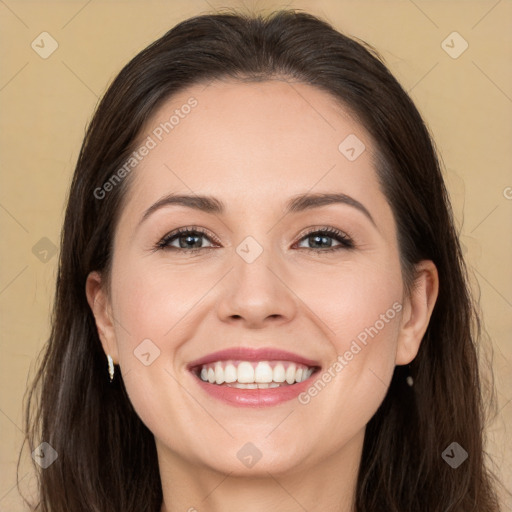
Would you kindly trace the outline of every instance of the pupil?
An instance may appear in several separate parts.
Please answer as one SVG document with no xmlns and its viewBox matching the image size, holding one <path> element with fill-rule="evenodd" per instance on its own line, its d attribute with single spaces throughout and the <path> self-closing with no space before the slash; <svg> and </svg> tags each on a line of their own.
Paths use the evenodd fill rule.
<svg viewBox="0 0 512 512">
<path fill-rule="evenodd" d="M 331 244 L 329 242 L 325 241 L 330 238 L 330 237 L 322 235 L 316 235 L 312 237 L 316 244 L 317 239 L 322 241 L 330 247 Z M 322 243 L 321 241 L 320 243 Z"/>
<path fill-rule="evenodd" d="M 196 238 L 194 239 L 200 238 L 200 235 L 185 235 L 185 236 L 181 238 L 180 237 L 180 241 L 184 238 L 185 238 L 185 241 L 183 245 L 180 242 L 180 247 L 183 248 L 192 248 L 190 247 L 192 246 L 188 245 L 191 241 L 193 246 L 193 239 Z"/>
</svg>

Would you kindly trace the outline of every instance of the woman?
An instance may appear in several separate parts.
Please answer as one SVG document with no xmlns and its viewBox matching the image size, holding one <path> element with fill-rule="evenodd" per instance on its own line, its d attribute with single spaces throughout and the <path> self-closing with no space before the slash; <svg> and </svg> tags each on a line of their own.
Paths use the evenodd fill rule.
<svg viewBox="0 0 512 512">
<path fill-rule="evenodd" d="M 230 14 L 196 16 L 179 24 L 128 63 L 106 92 L 87 131 L 72 181 L 64 225 L 51 336 L 27 405 L 26 427 L 32 451 L 43 441 L 54 456 L 41 473 L 40 511 L 159 511 L 303 510 L 356 511 L 499 511 L 493 475 L 486 469 L 483 447 L 484 414 L 476 348 L 479 330 L 446 189 L 430 135 L 413 103 L 373 50 L 343 35 L 323 21 L 304 13 L 281 11 L 265 18 Z"/>
</svg>

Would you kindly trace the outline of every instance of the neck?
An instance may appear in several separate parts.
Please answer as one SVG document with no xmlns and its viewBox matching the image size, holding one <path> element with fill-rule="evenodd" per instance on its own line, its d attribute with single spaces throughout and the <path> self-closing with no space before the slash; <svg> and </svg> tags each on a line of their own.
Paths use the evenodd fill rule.
<svg viewBox="0 0 512 512">
<path fill-rule="evenodd" d="M 228 474 L 219 472 L 210 467 L 194 464 L 162 446 L 157 442 L 157 446 L 163 493 L 163 501 L 161 512 L 240 512 L 259 512 L 263 510 L 278 510 L 282 512 L 296 512 L 300 510 L 321 510 L 325 512 L 354 512 L 355 493 L 364 437 L 364 429 L 337 452 L 310 465 L 306 463 L 280 474 L 273 473 L 271 468 L 261 469 L 250 476 L 236 474 L 237 467 Z"/>
</svg>

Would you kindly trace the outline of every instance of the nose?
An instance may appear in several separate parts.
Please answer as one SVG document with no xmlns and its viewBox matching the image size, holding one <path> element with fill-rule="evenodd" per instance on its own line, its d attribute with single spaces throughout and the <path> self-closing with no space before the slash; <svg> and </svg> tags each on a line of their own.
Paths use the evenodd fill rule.
<svg viewBox="0 0 512 512">
<path fill-rule="evenodd" d="M 249 263 L 235 253 L 233 260 L 233 267 L 226 277 L 222 286 L 221 297 L 217 304 L 217 313 L 220 320 L 229 323 L 238 323 L 246 328 L 257 329 L 270 325 L 285 324 L 293 320 L 297 310 L 298 298 L 293 292 L 293 286 L 283 267 L 279 265 L 272 258 L 271 251 L 265 249 L 256 260 Z"/>
</svg>

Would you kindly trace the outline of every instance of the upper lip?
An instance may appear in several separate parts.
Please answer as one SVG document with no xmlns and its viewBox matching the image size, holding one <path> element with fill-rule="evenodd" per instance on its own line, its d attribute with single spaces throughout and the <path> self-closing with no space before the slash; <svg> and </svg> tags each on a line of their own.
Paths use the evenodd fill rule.
<svg viewBox="0 0 512 512">
<path fill-rule="evenodd" d="M 320 366 L 319 362 L 301 356 L 292 352 L 271 348 L 261 348 L 255 349 L 243 347 L 234 347 L 214 352 L 193 361 L 188 364 L 188 369 L 190 370 L 196 367 L 218 361 L 227 360 L 258 361 L 264 361 L 281 360 L 295 362 L 310 367 L 315 367 Z"/>
</svg>

